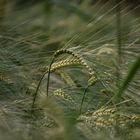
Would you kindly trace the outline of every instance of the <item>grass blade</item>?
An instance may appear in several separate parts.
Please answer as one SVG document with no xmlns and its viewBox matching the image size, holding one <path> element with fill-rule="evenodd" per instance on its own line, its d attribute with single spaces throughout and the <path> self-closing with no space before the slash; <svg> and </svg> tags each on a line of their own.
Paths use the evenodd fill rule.
<svg viewBox="0 0 140 140">
<path fill-rule="evenodd" d="M 133 79 L 133 78 L 137 72 L 140 67 L 140 55 L 134 63 L 133 63 L 132 67 L 129 71 L 127 76 L 122 85 L 118 93 L 117 98 L 118 99 L 120 99 L 124 91 L 126 90 L 130 83 Z"/>
</svg>

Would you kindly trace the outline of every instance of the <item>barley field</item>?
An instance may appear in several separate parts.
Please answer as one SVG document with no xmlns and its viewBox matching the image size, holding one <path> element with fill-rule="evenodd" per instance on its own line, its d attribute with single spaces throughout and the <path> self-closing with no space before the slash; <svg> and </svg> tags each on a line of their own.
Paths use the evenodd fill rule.
<svg viewBox="0 0 140 140">
<path fill-rule="evenodd" d="M 0 0 L 0 121 L 0 140 L 140 140 L 140 0 L 45 0 Z"/>
</svg>

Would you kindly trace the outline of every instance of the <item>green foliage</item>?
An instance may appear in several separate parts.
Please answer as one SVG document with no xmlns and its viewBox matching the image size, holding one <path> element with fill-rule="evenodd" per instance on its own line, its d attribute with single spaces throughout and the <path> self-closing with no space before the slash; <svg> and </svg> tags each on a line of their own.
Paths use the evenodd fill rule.
<svg viewBox="0 0 140 140">
<path fill-rule="evenodd" d="M 124 82 L 123 83 L 122 88 L 121 86 L 120 90 L 118 94 L 118 98 L 120 98 L 124 91 L 129 85 L 129 84 L 133 79 L 133 78 L 139 69 L 140 67 L 140 57 L 138 57 L 136 61 L 134 63 L 131 69 L 130 69 L 128 74 Z"/>
</svg>

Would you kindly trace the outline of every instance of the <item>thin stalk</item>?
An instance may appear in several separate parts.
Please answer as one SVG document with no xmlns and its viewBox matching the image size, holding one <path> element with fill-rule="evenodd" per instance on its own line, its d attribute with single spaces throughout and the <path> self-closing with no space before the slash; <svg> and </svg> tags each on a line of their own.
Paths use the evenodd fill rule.
<svg viewBox="0 0 140 140">
<path fill-rule="evenodd" d="M 47 98 L 49 94 L 49 89 L 50 77 L 51 71 L 51 67 L 55 59 L 55 56 L 53 56 L 52 60 L 49 66 L 48 72 L 47 83 L 47 88 L 46 90 L 47 94 Z"/>
<path fill-rule="evenodd" d="M 119 90 L 120 87 L 120 77 L 121 79 L 120 69 L 121 61 L 122 53 L 121 49 L 122 45 L 122 39 L 121 24 L 121 0 L 116 0 L 116 6 L 117 4 L 116 9 L 116 30 L 117 40 L 118 54 L 118 61 L 117 72 L 117 76 L 116 74 L 117 78 L 117 82 L 116 84 Z"/>
<path fill-rule="evenodd" d="M 89 87 L 89 84 L 84 90 L 83 98 L 82 99 L 79 112 L 79 116 L 82 112 L 82 109 L 85 98 L 87 91 Z"/>
<path fill-rule="evenodd" d="M 42 76 L 40 79 L 35 92 L 33 100 L 31 112 L 33 112 L 34 105 L 36 100 L 39 88 L 43 79 L 47 73 L 49 71 L 46 71 Z"/>
<path fill-rule="evenodd" d="M 46 72 L 44 72 L 44 73 L 40 79 L 35 92 L 33 100 L 31 112 L 33 113 L 33 110 L 34 106 L 37 96 L 39 88 L 43 79 L 48 72 L 47 85 L 47 98 L 48 96 L 49 84 L 51 69 L 51 67 L 54 61 L 55 57 L 54 56 L 50 64 L 49 69 L 48 68 Z"/>
</svg>

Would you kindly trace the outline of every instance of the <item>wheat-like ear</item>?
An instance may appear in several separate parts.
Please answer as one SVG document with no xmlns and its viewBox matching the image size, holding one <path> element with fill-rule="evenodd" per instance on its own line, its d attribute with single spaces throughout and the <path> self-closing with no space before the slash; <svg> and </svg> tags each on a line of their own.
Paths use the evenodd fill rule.
<svg viewBox="0 0 140 140">
<path fill-rule="evenodd" d="M 97 78 L 94 71 L 90 68 L 90 66 L 83 60 L 85 59 L 78 57 L 80 58 L 75 57 L 77 58 L 73 57 L 75 58 L 71 58 L 59 61 L 60 62 L 53 63 L 51 67 L 50 72 L 52 72 L 63 67 L 70 66 L 79 66 L 77 65 L 82 66 L 86 69 L 87 69 L 89 75 L 91 75 L 90 79 L 88 81 L 88 85 L 90 86 L 94 84 L 97 80 Z"/>
<path fill-rule="evenodd" d="M 64 80 L 67 84 L 68 85 L 71 87 L 76 87 L 76 83 L 75 82 L 71 77 L 70 75 L 63 71 L 63 72 L 59 70 L 57 70 L 57 72 L 61 77 L 61 78 L 65 79 Z"/>
<path fill-rule="evenodd" d="M 64 100 L 68 101 L 68 102 L 76 104 L 75 103 L 75 102 L 73 98 L 63 90 L 62 89 L 58 89 L 54 91 L 53 95 L 61 98 Z"/>
<path fill-rule="evenodd" d="M 54 55 L 54 57 L 57 57 L 63 54 L 69 54 L 75 57 L 75 59 L 78 59 L 75 61 L 79 61 L 81 64 L 82 65 L 87 69 L 90 75 L 95 75 L 95 73 L 91 68 L 79 54 L 73 52 L 73 51 L 65 49 L 61 49 L 57 51 L 56 51 Z"/>
<path fill-rule="evenodd" d="M 117 112 L 118 111 L 114 108 L 105 109 L 107 108 L 103 108 L 99 109 L 91 114 L 94 116 L 97 116 L 108 115 L 112 114 Z"/>
<path fill-rule="evenodd" d="M 81 61 L 80 63 L 79 59 L 75 58 L 70 58 L 72 59 L 67 59 L 57 62 L 53 64 L 52 64 L 51 68 L 51 72 L 55 72 L 54 71 L 63 67 L 70 66 L 74 66 L 81 65 Z"/>
<path fill-rule="evenodd" d="M 91 69 L 87 64 L 87 63 L 82 60 L 84 59 L 80 59 L 76 57 L 72 57 L 74 58 L 71 58 L 59 61 L 60 62 L 53 63 L 51 67 L 50 72 L 54 72 L 54 71 L 63 67 L 70 66 L 78 66 L 76 65 L 84 66 L 88 71 L 88 72 L 90 75 L 94 73 Z M 40 69 L 40 70 L 44 72 L 47 71 L 48 71 L 49 68 L 44 67 Z"/>
<path fill-rule="evenodd" d="M 79 119 L 80 120 L 84 121 L 84 123 L 85 123 L 90 127 L 96 130 L 105 129 L 113 130 L 114 128 L 114 126 L 119 126 L 121 128 L 125 129 L 129 129 L 129 125 L 135 123 L 140 122 L 140 117 L 139 115 L 131 114 L 132 115 L 120 112 L 113 108 L 108 109 L 104 108 L 97 110 L 96 111 L 92 113 L 93 114 L 89 116 L 83 115 L 81 115 Z"/>
<path fill-rule="evenodd" d="M 69 54 L 75 57 L 79 57 L 77 56 L 79 55 L 70 50 L 66 49 L 61 49 L 57 50 L 54 54 L 54 57 L 57 57 L 63 54 Z"/>
<path fill-rule="evenodd" d="M 88 86 L 91 86 L 95 84 L 97 80 L 97 78 L 95 74 L 92 74 L 89 80 L 88 81 Z"/>
</svg>

